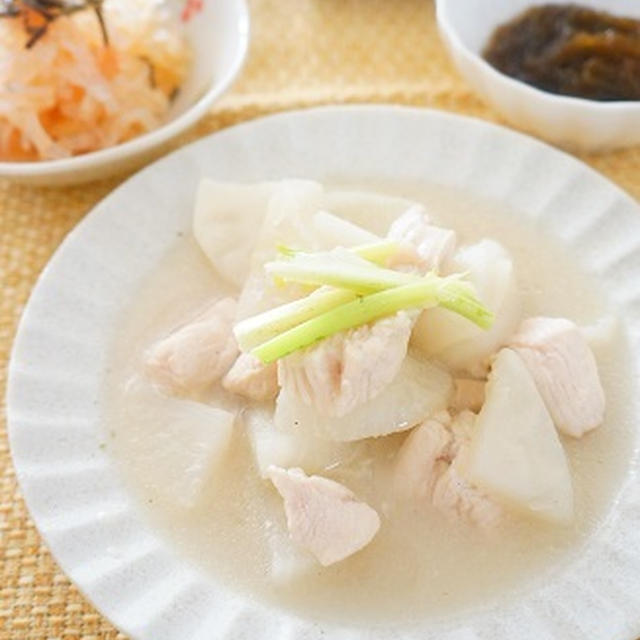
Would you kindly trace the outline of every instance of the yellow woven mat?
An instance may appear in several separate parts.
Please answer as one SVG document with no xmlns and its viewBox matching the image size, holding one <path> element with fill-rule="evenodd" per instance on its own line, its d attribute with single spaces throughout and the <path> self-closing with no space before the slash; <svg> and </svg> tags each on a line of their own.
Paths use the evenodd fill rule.
<svg viewBox="0 0 640 640">
<path fill-rule="evenodd" d="M 435 27 L 433 5 L 427 0 L 254 0 L 250 2 L 252 17 L 252 45 L 247 65 L 237 85 L 188 139 L 273 111 L 332 102 L 392 102 L 446 109 L 494 120 L 500 119 L 457 78 L 439 41 Z M 32 524 L 15 482 L 3 421 L 0 427 L 0 640 L 124 639 L 80 594 L 56 566 Z M 0 181 L 0 397 L 4 398 L 6 364 L 17 322 L 37 276 L 64 236 L 92 206 L 120 182 L 116 180 L 61 190 L 24 187 Z M 634 195 L 640 198 L 640 148 L 584 158 L 588 161 Z"/>
</svg>

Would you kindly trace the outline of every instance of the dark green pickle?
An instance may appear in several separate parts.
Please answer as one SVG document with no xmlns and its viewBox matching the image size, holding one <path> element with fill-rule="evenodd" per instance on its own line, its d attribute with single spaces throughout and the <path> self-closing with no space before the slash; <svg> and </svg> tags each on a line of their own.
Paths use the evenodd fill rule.
<svg viewBox="0 0 640 640">
<path fill-rule="evenodd" d="M 640 100 L 640 20 L 617 16 L 576 5 L 549 4 L 532 8 L 496 29 L 483 53 L 486 60 L 499 71 L 547 92 L 601 101 L 625 101 Z"/>
</svg>

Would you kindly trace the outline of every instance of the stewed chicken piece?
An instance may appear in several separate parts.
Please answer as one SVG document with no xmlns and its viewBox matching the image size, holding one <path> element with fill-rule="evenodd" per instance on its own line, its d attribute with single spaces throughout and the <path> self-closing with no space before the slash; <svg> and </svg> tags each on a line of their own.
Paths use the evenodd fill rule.
<svg viewBox="0 0 640 640">
<path fill-rule="evenodd" d="M 406 357 L 408 344 L 415 313 L 402 311 L 392 316 L 347 332 L 342 332 L 324 340 L 314 347 L 295 353 L 280 360 L 278 364 L 278 380 L 283 389 L 296 395 L 306 404 L 315 408 L 320 414 L 339 417 L 347 414 L 354 409 L 379 395 L 397 375 Z"/>
<path fill-rule="evenodd" d="M 229 369 L 238 355 L 238 348 L 231 329 L 235 318 L 236 301 L 231 298 L 224 298 L 215 303 L 192 321 L 176 329 L 166 337 L 152 345 L 145 357 L 145 367 L 147 374 L 165 390 L 170 393 L 186 393 L 199 391 L 218 381 Z"/>
<path fill-rule="evenodd" d="M 464 469 L 468 454 L 475 415 L 466 410 L 451 420 L 447 413 L 443 413 L 415 428 L 407 437 L 397 454 L 394 471 L 394 489 L 398 497 L 424 503 L 430 503 L 449 519 L 469 521 L 485 529 L 489 529 L 498 523 L 502 515 L 502 508 L 475 485 L 465 478 Z"/>
<path fill-rule="evenodd" d="M 405 499 L 430 500 L 437 477 L 437 469 L 440 463 L 446 460 L 453 436 L 448 426 L 450 419 L 448 413 L 443 412 L 439 419 L 429 419 L 412 430 L 404 441 L 396 456 L 393 479 L 394 489 L 398 496 Z"/>
<path fill-rule="evenodd" d="M 534 317 L 523 321 L 514 337 L 510 340 L 510 346 L 520 355 L 533 379 L 558 430 L 577 439 L 603 422 L 605 407 L 605 398 L 594 356 L 581 330 L 572 322 L 563 318 Z"/>
<path fill-rule="evenodd" d="M 224 389 L 251 400 L 258 401 L 274 400 L 277 395 L 279 388 L 277 378 L 277 367 L 276 363 L 265 364 L 250 354 L 241 353 L 223 379 L 222 384 Z"/>
<path fill-rule="evenodd" d="M 270 468 L 268 475 L 283 498 L 289 531 L 293 541 L 310 551 L 324 567 L 340 561 L 355 553 L 367 545 L 376 534 L 380 526 L 380 520 L 376 511 L 364 502 L 359 501 L 353 493 L 343 485 L 320 476 L 306 476 L 301 469 L 285 469 L 274 466 Z"/>
<path fill-rule="evenodd" d="M 469 457 L 470 442 L 467 438 L 457 440 L 458 451 L 448 465 L 442 465 L 440 472 L 435 480 L 432 496 L 432 504 L 450 520 L 463 519 L 471 522 L 485 530 L 490 530 L 498 524 L 503 514 L 503 508 L 482 490 L 465 476 L 465 466 Z"/>
<path fill-rule="evenodd" d="M 411 207 L 392 224 L 388 233 L 388 238 L 412 245 L 415 249 L 419 260 L 418 265 L 421 271 L 425 272 L 433 270 L 439 271 L 446 271 L 456 248 L 457 237 L 455 231 L 430 224 L 430 220 L 423 207 L 415 205 Z"/>
</svg>

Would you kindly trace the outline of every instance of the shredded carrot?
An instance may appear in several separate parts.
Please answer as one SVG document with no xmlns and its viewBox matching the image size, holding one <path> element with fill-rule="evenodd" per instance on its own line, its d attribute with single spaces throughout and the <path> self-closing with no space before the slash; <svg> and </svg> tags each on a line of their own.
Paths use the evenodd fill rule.
<svg viewBox="0 0 640 640">
<path fill-rule="evenodd" d="M 115 145 L 160 126 L 167 117 L 171 96 L 183 81 L 189 61 L 189 53 L 178 18 L 171 16 L 162 4 L 131 0 L 108 0 L 105 4 L 105 16 L 109 26 L 111 46 L 105 47 L 93 16 L 79 13 L 69 17 L 61 17 L 50 24 L 45 35 L 30 49 L 25 48 L 27 37 L 20 19 L 0 21 L 0 160 L 14 161 L 63 158 Z M 28 15 L 29 20 L 39 19 Z"/>
<path fill-rule="evenodd" d="M 99 68 L 106 78 L 111 79 L 115 77 L 120 70 L 119 60 L 118 55 L 112 47 L 104 47 L 97 52 L 97 59 Z"/>
</svg>

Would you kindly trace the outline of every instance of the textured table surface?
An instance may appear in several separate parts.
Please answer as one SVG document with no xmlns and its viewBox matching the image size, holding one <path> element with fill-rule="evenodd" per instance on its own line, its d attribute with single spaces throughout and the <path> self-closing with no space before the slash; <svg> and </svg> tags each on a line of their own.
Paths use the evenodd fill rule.
<svg viewBox="0 0 640 640">
<path fill-rule="evenodd" d="M 433 5 L 427 0 L 251 0 L 252 40 L 248 63 L 234 89 L 220 101 L 203 123 L 182 142 L 270 112 L 328 103 L 361 102 L 394 103 L 439 108 L 499 121 L 499 117 L 469 90 L 453 70 L 436 33 Z M 67 580 L 47 551 L 29 517 L 16 483 L 8 449 L 3 405 L 0 421 L 0 640 L 23 640 L 124 639 Z M 24 187 L 0 181 L 0 399 L 4 400 L 7 362 L 17 324 L 36 278 L 63 238 L 83 216 L 123 178 L 73 188 L 55 189 Z M 624 188 L 640 199 L 640 148 L 582 158 Z"/>
</svg>

